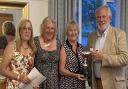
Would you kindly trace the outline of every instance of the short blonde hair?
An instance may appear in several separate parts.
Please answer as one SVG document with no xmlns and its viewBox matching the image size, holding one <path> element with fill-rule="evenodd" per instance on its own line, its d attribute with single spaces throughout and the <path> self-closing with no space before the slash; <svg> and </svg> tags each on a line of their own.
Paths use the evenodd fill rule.
<svg viewBox="0 0 128 89">
<path fill-rule="evenodd" d="M 66 28 L 66 32 L 65 30 L 66 34 L 67 34 L 67 33 L 70 28 L 75 26 L 79 34 L 79 28 L 77 23 L 73 20 L 72 20 L 68 22 Z"/>
<path fill-rule="evenodd" d="M 41 24 L 40 29 L 40 35 L 46 34 L 44 32 L 45 28 L 47 25 L 47 24 L 51 22 L 53 25 L 54 23 L 55 30 L 56 28 L 56 22 L 52 19 L 50 17 L 46 17 L 46 19 L 45 17 Z M 56 29 L 55 31 L 55 36 L 56 34 Z"/>
</svg>

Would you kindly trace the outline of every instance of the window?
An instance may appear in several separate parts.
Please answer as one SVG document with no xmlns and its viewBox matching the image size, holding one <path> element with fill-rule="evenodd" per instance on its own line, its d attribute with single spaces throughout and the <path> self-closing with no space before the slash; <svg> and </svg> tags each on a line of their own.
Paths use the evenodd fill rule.
<svg viewBox="0 0 128 89">
<path fill-rule="evenodd" d="M 117 5 L 115 0 L 110 1 L 112 2 L 108 2 L 106 3 L 110 8 L 112 12 L 112 19 L 111 24 L 112 26 L 116 26 L 116 19 L 115 21 L 116 17 L 116 14 L 115 14 L 117 10 Z"/>
<path fill-rule="evenodd" d="M 114 27 L 116 24 L 116 20 L 115 22 L 116 16 L 116 14 L 115 14 L 117 6 L 116 5 L 116 0 L 109 0 L 109 2 L 106 1 L 108 0 L 104 1 L 106 0 L 78 0 L 77 5 L 78 6 L 76 14 L 76 19 L 80 26 L 81 31 L 80 32 L 79 42 L 82 43 L 83 46 L 86 46 L 87 44 L 87 37 L 88 33 L 94 31 L 96 29 L 95 14 L 95 9 L 100 6 L 104 3 L 108 5 L 112 11 L 112 21 L 111 23 Z"/>
</svg>

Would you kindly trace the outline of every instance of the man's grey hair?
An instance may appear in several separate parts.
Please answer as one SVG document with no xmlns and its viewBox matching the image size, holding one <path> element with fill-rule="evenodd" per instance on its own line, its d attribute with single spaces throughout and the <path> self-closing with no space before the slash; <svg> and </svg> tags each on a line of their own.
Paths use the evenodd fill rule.
<svg viewBox="0 0 128 89">
<path fill-rule="evenodd" d="M 95 11 L 95 17 L 96 15 L 100 9 L 104 9 L 103 8 L 107 10 L 108 11 L 108 15 L 109 15 L 111 19 L 112 17 L 112 13 L 109 7 L 105 5 L 103 6 L 98 7 Z"/>
</svg>

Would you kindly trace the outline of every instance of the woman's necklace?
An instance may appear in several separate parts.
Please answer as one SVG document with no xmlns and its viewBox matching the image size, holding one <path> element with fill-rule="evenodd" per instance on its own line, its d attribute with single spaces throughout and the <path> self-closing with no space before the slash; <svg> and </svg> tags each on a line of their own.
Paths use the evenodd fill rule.
<svg viewBox="0 0 128 89">
<path fill-rule="evenodd" d="M 29 48 L 30 47 L 26 47 L 22 46 L 22 47 L 24 50 L 28 50 Z"/>
<path fill-rule="evenodd" d="M 47 49 L 52 45 L 52 41 L 46 41 L 45 39 L 45 42 L 43 36 L 42 38 L 41 36 L 40 41 L 42 45 L 42 48 L 45 49 Z"/>
<path fill-rule="evenodd" d="M 50 47 L 52 43 L 50 42 L 48 43 L 43 43 L 44 50 L 45 48 L 46 50 Z"/>
<path fill-rule="evenodd" d="M 50 43 L 44 43 L 44 47 L 46 48 L 50 46 L 51 45 L 51 41 Z"/>
</svg>

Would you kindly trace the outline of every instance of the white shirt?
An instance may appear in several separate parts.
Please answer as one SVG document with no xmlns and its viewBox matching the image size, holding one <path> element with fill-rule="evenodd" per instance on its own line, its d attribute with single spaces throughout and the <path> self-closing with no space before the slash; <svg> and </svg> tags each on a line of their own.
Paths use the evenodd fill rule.
<svg viewBox="0 0 128 89">
<path fill-rule="evenodd" d="M 98 32 L 97 31 L 98 36 L 96 40 L 95 49 L 96 50 L 100 50 L 101 51 L 103 49 L 106 37 L 108 29 L 109 29 L 109 25 L 108 28 L 101 34 Z M 94 69 L 95 77 L 97 78 L 101 78 L 100 70 L 101 68 L 101 61 L 94 61 Z"/>
</svg>

